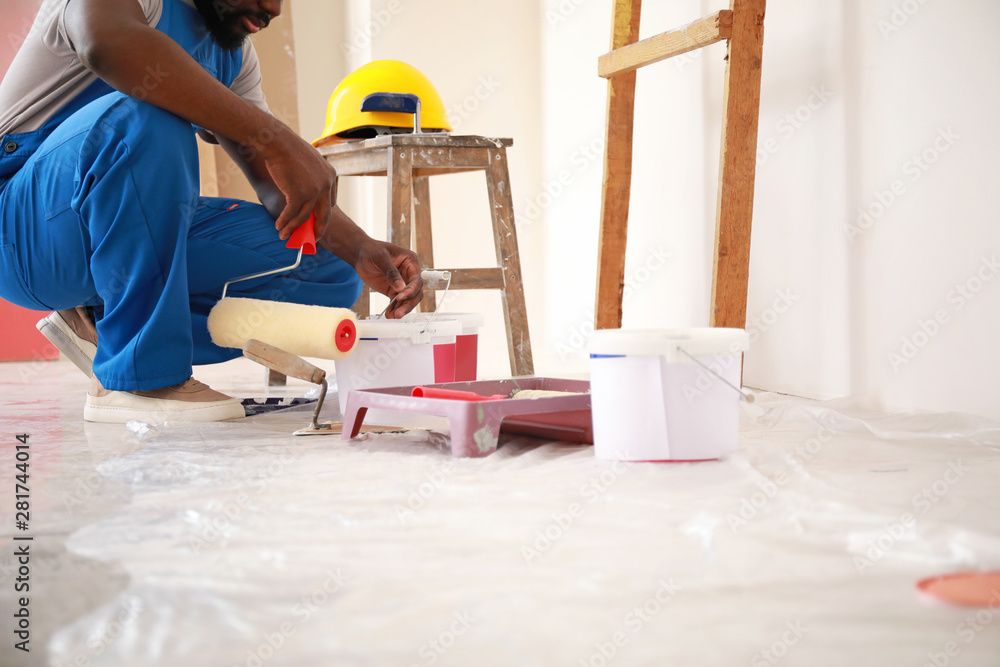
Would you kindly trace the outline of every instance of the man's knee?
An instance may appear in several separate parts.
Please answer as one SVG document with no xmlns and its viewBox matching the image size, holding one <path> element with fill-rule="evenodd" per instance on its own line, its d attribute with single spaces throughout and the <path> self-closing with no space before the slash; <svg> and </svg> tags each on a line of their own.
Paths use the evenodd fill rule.
<svg viewBox="0 0 1000 667">
<path fill-rule="evenodd" d="M 188 154 L 197 154 L 197 148 L 192 125 L 187 121 L 172 113 L 156 106 L 121 94 L 116 94 L 93 127 L 87 143 L 95 149 L 108 142 L 103 129 L 114 135 L 116 140 L 125 139 L 133 150 L 147 147 L 167 159 L 171 151 L 177 151 Z"/>
<path fill-rule="evenodd" d="M 308 267 L 297 271 L 294 279 L 283 281 L 280 289 L 268 297 L 274 300 L 295 302 L 328 307 L 351 308 L 361 295 L 363 283 L 354 269 L 343 260 L 322 250 L 317 254 Z"/>
<path fill-rule="evenodd" d="M 330 292 L 329 302 L 320 304 L 334 307 L 347 308 L 352 307 L 362 293 L 363 282 L 354 269 L 345 261 L 329 253 L 318 253 L 316 257 L 320 259 L 314 275 L 310 278 L 321 284 L 326 284 L 333 288 Z"/>
<path fill-rule="evenodd" d="M 112 106 L 105 117 L 105 121 L 130 130 L 137 128 L 142 131 L 154 133 L 154 137 L 164 138 L 174 134 L 188 138 L 193 138 L 193 129 L 191 124 L 187 121 L 173 113 L 152 104 L 123 95 Z"/>
</svg>

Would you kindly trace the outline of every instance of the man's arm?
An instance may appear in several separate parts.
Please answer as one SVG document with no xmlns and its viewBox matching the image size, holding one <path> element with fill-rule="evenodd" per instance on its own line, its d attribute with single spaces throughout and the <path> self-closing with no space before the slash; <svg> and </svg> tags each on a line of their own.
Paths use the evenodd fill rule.
<svg viewBox="0 0 1000 667">
<path fill-rule="evenodd" d="M 244 174 L 257 195 L 260 202 L 275 219 L 279 217 L 285 205 L 285 197 L 273 180 L 261 155 L 255 151 L 223 136 L 216 136 L 219 144 Z M 317 226 L 316 233 L 318 237 L 323 230 Z"/>
<path fill-rule="evenodd" d="M 239 97 L 210 75 L 171 38 L 148 25 L 137 0 L 74 0 L 67 5 L 65 20 L 67 32 L 82 62 L 110 85 L 130 95 L 142 90 L 145 100 L 235 143 L 261 166 L 285 201 L 272 200 L 271 206 L 282 205 L 275 224 L 283 240 L 314 212 L 320 229 L 324 229 L 331 218 L 336 199 L 337 172 L 312 147 L 282 123 Z M 150 70 L 162 73 L 160 81 L 152 86 L 144 85 Z"/>
<path fill-rule="evenodd" d="M 400 318 L 417 306 L 423 300 L 423 284 L 421 279 L 419 261 L 415 254 L 398 246 L 372 239 L 335 204 L 329 222 L 324 229 L 317 224 L 316 234 L 318 245 L 339 257 L 352 266 L 366 284 L 376 291 L 396 300 L 392 310 L 386 313 L 389 318 Z M 264 206 L 275 216 L 280 207 L 281 194 L 273 182 L 260 156 L 249 153 L 233 141 L 222 137 L 219 143 L 244 172 Z"/>
</svg>

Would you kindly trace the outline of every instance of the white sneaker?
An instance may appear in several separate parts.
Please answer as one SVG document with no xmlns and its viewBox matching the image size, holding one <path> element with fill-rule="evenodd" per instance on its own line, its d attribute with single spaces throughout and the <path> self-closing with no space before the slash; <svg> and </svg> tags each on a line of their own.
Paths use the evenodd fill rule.
<svg viewBox="0 0 1000 667">
<path fill-rule="evenodd" d="M 92 363 L 96 354 L 98 338 L 96 328 L 83 307 L 53 312 L 36 324 L 36 328 L 66 357 L 88 376 L 92 374 Z"/>
<path fill-rule="evenodd" d="M 92 377 L 84 411 L 84 420 L 91 422 L 123 424 L 131 420 L 153 423 L 168 421 L 189 421 L 210 422 L 242 418 L 246 415 L 242 404 L 237 400 L 211 389 L 206 385 L 192 378 L 181 384 L 156 390 L 129 392 L 106 390 L 96 378 Z"/>
</svg>

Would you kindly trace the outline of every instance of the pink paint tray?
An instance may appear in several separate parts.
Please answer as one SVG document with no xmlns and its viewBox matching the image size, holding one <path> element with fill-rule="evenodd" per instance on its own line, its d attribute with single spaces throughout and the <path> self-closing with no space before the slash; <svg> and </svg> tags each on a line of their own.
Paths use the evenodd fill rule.
<svg viewBox="0 0 1000 667">
<path fill-rule="evenodd" d="M 577 443 L 593 443 L 590 398 L 590 383 L 586 381 L 539 377 L 520 377 L 506 380 L 443 383 L 420 386 L 473 392 L 482 396 L 509 395 L 518 390 L 533 390 L 573 392 L 575 395 L 476 401 L 418 397 L 411 396 L 414 386 L 360 390 L 352 390 L 347 398 L 342 439 L 351 439 L 358 434 L 368 409 L 389 410 L 439 416 L 449 419 L 452 453 L 455 457 L 483 457 L 495 452 L 500 431 Z"/>
</svg>

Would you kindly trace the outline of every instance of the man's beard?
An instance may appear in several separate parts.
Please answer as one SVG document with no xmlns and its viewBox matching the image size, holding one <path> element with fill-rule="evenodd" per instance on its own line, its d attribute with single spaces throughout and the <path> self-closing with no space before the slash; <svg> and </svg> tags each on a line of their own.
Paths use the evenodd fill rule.
<svg viewBox="0 0 1000 667">
<path fill-rule="evenodd" d="M 259 20 L 265 29 L 269 24 L 271 17 L 265 13 L 257 14 L 247 10 L 240 11 L 231 9 L 232 5 L 237 3 L 233 0 L 194 0 L 197 9 L 203 18 L 214 42 L 223 49 L 231 51 L 236 50 L 242 47 L 248 35 L 243 24 L 243 17 L 253 17 Z"/>
</svg>

